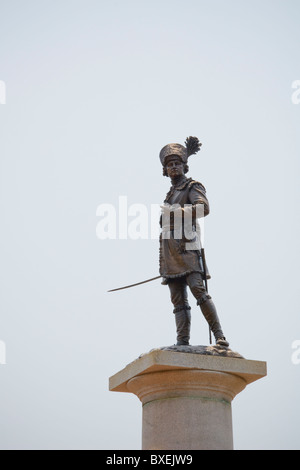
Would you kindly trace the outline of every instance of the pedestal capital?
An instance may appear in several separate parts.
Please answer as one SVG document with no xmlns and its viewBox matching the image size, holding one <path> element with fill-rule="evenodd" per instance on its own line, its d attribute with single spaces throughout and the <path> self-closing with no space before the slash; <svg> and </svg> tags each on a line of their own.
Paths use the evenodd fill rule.
<svg viewBox="0 0 300 470">
<path fill-rule="evenodd" d="M 139 376 L 156 372 L 183 370 L 188 371 L 207 371 L 228 374 L 241 378 L 245 382 L 245 386 L 263 377 L 267 374 L 266 362 L 249 360 L 239 357 L 230 357 L 219 355 L 197 354 L 186 352 L 175 351 L 163 348 L 154 349 L 147 353 L 143 354 L 109 379 L 109 391 L 132 392 L 130 388 L 129 381 L 134 378 Z"/>
</svg>

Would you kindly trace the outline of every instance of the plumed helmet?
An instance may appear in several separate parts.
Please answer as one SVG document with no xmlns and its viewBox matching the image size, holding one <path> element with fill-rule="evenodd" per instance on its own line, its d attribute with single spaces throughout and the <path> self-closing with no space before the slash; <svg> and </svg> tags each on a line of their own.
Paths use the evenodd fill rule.
<svg viewBox="0 0 300 470">
<path fill-rule="evenodd" d="M 160 160 L 163 166 L 166 164 L 166 160 L 168 156 L 175 155 L 180 157 L 183 163 L 187 163 L 189 156 L 197 153 L 200 149 L 202 145 L 197 137 L 193 137 L 189 136 L 185 142 L 185 146 L 177 143 L 172 143 L 167 145 L 163 147 L 159 154 Z"/>
</svg>

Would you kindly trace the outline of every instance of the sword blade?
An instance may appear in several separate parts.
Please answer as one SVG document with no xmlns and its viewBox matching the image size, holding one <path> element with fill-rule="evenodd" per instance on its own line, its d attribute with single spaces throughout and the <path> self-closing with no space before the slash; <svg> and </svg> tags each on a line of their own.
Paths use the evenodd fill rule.
<svg viewBox="0 0 300 470">
<path fill-rule="evenodd" d="M 113 292 L 121 290 L 126 289 L 133 287 L 150 282 L 157 279 L 161 278 L 163 276 L 158 276 L 144 281 L 129 285 L 122 287 L 121 287 L 114 289 L 109 290 L 108 292 Z"/>
<path fill-rule="evenodd" d="M 206 292 L 208 293 L 208 285 L 207 278 L 206 265 L 206 261 L 204 248 L 201 249 L 201 254 L 203 266 L 204 281 L 205 285 Z M 210 324 L 209 326 L 209 341 L 211 345 L 212 343 L 212 334 Z"/>
<path fill-rule="evenodd" d="M 208 293 L 208 285 L 207 278 L 206 265 L 206 261 L 204 248 L 202 248 L 201 251 L 201 255 L 203 266 L 204 282 L 207 293 Z"/>
</svg>

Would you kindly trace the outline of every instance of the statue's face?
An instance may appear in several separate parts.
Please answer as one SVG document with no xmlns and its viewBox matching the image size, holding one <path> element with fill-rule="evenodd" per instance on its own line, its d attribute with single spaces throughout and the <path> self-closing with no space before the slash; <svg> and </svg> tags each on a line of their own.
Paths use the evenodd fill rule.
<svg viewBox="0 0 300 470">
<path fill-rule="evenodd" d="M 168 158 L 166 165 L 167 173 L 170 178 L 173 178 L 179 176 L 183 176 L 184 174 L 184 166 L 182 161 L 179 157 L 175 156 L 172 156 Z"/>
</svg>

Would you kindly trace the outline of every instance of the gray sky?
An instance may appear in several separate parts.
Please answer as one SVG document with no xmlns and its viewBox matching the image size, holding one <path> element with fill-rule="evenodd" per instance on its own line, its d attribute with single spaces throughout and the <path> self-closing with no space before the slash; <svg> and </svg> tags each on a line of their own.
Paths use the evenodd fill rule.
<svg viewBox="0 0 300 470">
<path fill-rule="evenodd" d="M 163 177 L 158 156 L 160 149 L 169 142 L 183 143 L 188 135 L 197 135 L 203 144 L 201 152 L 190 159 L 190 176 L 205 184 L 212 211 L 205 223 L 205 248 L 212 279 L 209 286 L 231 348 L 248 359 L 268 361 L 268 377 L 251 385 L 232 402 L 235 449 L 300 449 L 299 407 L 300 365 L 292 363 L 292 342 L 300 340 L 299 293 L 299 203 L 300 105 L 292 104 L 292 82 L 300 80 L 299 41 L 299 0 L 159 0 L 146 1 L 124 0 L 44 0 L 0 0 L 0 78 L 6 85 L 6 105 L 0 105 L 0 208 L 1 214 L 0 251 L 1 313 L 0 340 L 6 344 L 7 365 L 0 365 L 0 448 L 5 449 L 139 449 L 141 445 L 141 404 L 135 396 L 109 392 L 107 379 L 143 353 L 157 347 L 175 343 L 175 326 L 168 290 L 158 281 L 126 291 L 108 294 L 108 289 L 158 275 L 158 240 L 99 240 L 96 235 L 97 207 L 104 202 L 118 206 L 119 195 L 127 196 L 128 204 L 161 204 L 169 187 L 169 181 Z M 192 344 L 207 344 L 208 328 L 191 296 L 192 316 Z"/>
</svg>

